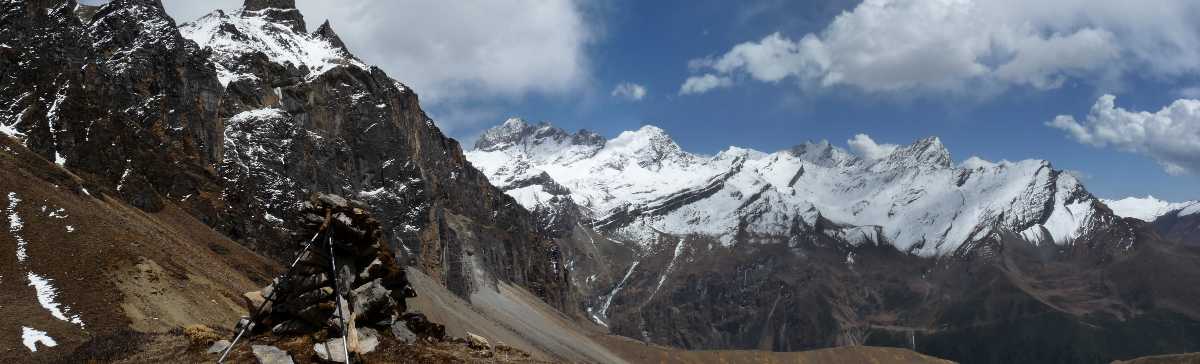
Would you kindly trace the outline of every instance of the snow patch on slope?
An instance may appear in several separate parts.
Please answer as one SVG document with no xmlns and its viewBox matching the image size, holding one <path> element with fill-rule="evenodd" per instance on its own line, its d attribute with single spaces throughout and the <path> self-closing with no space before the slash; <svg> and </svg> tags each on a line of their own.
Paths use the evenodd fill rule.
<svg viewBox="0 0 1200 364">
<path fill-rule="evenodd" d="M 676 245 L 672 258 L 663 272 L 653 291 L 647 300 L 647 302 L 652 300 L 660 289 L 674 268 L 679 257 L 683 254 L 685 247 L 684 243 L 686 239 L 681 239 Z"/>
<path fill-rule="evenodd" d="M 640 261 L 634 261 L 622 279 L 606 297 L 598 312 L 599 316 L 607 317 L 608 310 L 610 307 L 613 299 L 625 285 L 629 278 L 640 263 Z M 595 315 L 592 317 L 599 323 L 607 327 L 608 326 Z"/>
<path fill-rule="evenodd" d="M 46 347 L 53 347 L 57 346 L 56 340 L 49 336 L 47 332 L 28 327 L 22 327 L 22 343 L 32 352 L 37 352 L 37 345 L 40 344 Z"/>
<path fill-rule="evenodd" d="M 35 288 L 38 303 L 56 318 L 77 325 L 81 328 L 85 326 L 79 315 L 70 313 L 70 307 L 57 302 L 58 290 L 52 285 L 52 280 L 27 270 L 26 275 L 30 286 Z M 19 268 L 25 270 L 29 269 L 28 241 L 21 235 L 25 224 L 16 209 L 21 201 L 16 192 L 10 192 L 7 196 L 9 202 L 5 209 L 9 224 L 9 231 L 13 238 L 17 242 L 16 253 Z M 49 210 L 49 218 L 63 219 L 67 217 L 62 208 L 54 210 Z M 42 211 L 47 212 L 47 208 L 43 206 Z M 73 229 L 68 226 L 69 230 Z"/>
<path fill-rule="evenodd" d="M 58 295 L 57 289 L 53 286 L 51 279 L 29 272 L 27 276 L 30 286 L 34 287 L 37 293 L 37 299 L 41 306 L 51 313 L 56 318 L 79 326 L 82 328 L 85 326 L 78 314 L 70 314 L 70 308 L 57 302 L 56 300 Z"/>
<path fill-rule="evenodd" d="M 16 209 L 21 200 L 19 198 L 15 192 L 11 192 L 7 195 L 9 202 L 6 208 L 6 212 L 9 222 L 9 231 L 13 238 L 17 244 L 15 254 L 19 263 L 23 263 L 28 259 L 27 248 L 28 243 L 21 234 L 24 225 Z"/>
</svg>

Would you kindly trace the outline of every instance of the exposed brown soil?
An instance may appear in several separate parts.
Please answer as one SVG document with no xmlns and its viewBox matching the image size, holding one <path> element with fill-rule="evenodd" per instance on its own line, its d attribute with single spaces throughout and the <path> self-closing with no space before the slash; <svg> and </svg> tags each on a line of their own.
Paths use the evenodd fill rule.
<svg viewBox="0 0 1200 364">
<path fill-rule="evenodd" d="M 631 362 L 642 363 L 682 364 L 727 363 L 794 363 L 798 364 L 839 363 L 851 364 L 860 363 L 954 363 L 918 353 L 905 349 L 883 347 L 855 346 L 833 348 L 799 352 L 777 352 L 740 350 L 718 351 L 687 351 L 640 342 L 619 336 L 608 335 L 599 338 L 605 345 Z"/>
<path fill-rule="evenodd" d="M 1114 361 L 1113 364 L 1200 364 L 1200 353 L 1191 353 L 1187 354 L 1165 355 L 1139 358 L 1126 361 Z"/>
<path fill-rule="evenodd" d="M 552 363 L 532 358 L 529 354 L 509 347 L 497 347 L 492 350 L 475 350 L 461 340 L 438 342 L 423 341 L 412 345 L 400 344 L 385 333 L 376 351 L 356 359 L 356 363 L 428 363 L 432 364 L 453 363 L 520 363 L 525 364 Z M 167 333 L 142 335 L 136 338 L 145 342 L 134 355 L 112 361 L 121 364 L 176 363 L 197 363 L 214 362 L 220 355 L 206 352 L 211 342 L 194 342 L 180 330 L 173 330 Z M 280 338 L 261 336 L 239 344 L 226 360 L 231 363 L 253 363 L 257 362 L 252 352 L 251 345 L 271 345 L 287 351 L 297 364 L 321 363 L 313 353 L 314 340 L 307 336 Z M 228 330 L 223 330 L 222 334 L 229 334 Z"/>
<path fill-rule="evenodd" d="M 186 324 L 199 323 L 215 327 L 231 326 L 243 312 L 238 295 L 264 282 L 279 269 L 277 265 L 222 236 L 170 203 L 160 212 L 150 214 L 109 197 L 109 192 L 99 187 L 84 184 L 80 178 L 33 153 L 9 137 L 0 137 L 0 197 L 5 207 L 13 204 L 23 226 L 14 234 L 10 228 L 10 217 L 5 213 L 4 231 L 0 233 L 0 292 L 0 342 L 19 344 L 0 349 L 0 359 L 19 362 L 79 359 L 105 355 L 112 342 L 137 333 L 160 333 Z M 54 299 L 66 316 L 79 318 L 83 325 L 58 319 L 39 303 L 37 292 L 28 278 L 31 273 L 48 279 L 57 293 Z M 53 348 L 39 345 L 36 353 L 21 345 L 24 326 L 45 332 L 58 343 Z M 20 236 L 28 257 L 23 263 L 16 258 Z"/>
</svg>

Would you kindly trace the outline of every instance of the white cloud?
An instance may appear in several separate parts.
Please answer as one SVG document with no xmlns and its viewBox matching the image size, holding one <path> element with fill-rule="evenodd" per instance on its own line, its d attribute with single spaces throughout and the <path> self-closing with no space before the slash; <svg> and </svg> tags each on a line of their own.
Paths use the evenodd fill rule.
<svg viewBox="0 0 1200 364">
<path fill-rule="evenodd" d="M 822 32 L 804 35 L 798 41 L 775 32 L 757 41 L 740 43 L 721 56 L 694 60 L 688 64 L 696 72 L 713 72 L 717 77 L 743 73 L 755 80 L 771 83 L 793 78 L 804 87 L 844 85 L 871 92 L 899 91 L 913 89 L 944 91 L 985 90 L 990 87 L 1027 86 L 1042 89 L 1059 87 L 1065 80 L 1074 77 L 1105 81 L 1134 70 L 1151 75 L 1165 76 L 1200 73 L 1200 23 L 1191 21 L 1200 9 L 1200 2 L 1185 0 L 1159 0 L 1149 4 L 1119 0 L 1067 0 L 1050 3 L 1039 0 L 866 0 L 851 11 L 837 16 Z"/>
<path fill-rule="evenodd" d="M 713 74 L 704 74 L 706 75 L 689 77 L 680 88 L 679 94 L 683 95 L 692 94 L 703 93 L 715 88 L 732 86 L 732 80 L 727 77 L 717 76 Z"/>
<path fill-rule="evenodd" d="M 1079 170 L 1067 169 L 1062 171 L 1080 181 L 1084 181 L 1092 179 L 1094 177 L 1090 174 Z"/>
<path fill-rule="evenodd" d="M 426 112 L 436 121 L 436 125 L 446 134 L 462 137 L 464 132 L 470 132 L 473 126 L 494 124 L 498 120 L 503 120 L 503 114 L 501 108 L 491 105 L 468 105 L 450 101 L 439 104 L 437 108 L 427 108 Z"/>
<path fill-rule="evenodd" d="M 395 78 L 412 86 L 427 100 L 438 102 L 445 98 L 469 97 L 522 96 L 528 93 L 559 93 L 580 88 L 589 78 L 585 47 L 593 37 L 579 4 L 571 0 L 452 2 L 429 0 L 373 0 L 348 3 L 311 0 L 301 0 L 299 6 L 310 17 L 330 17 L 334 28 L 361 59 L 379 65 Z"/>
<path fill-rule="evenodd" d="M 893 144 L 878 144 L 869 136 L 865 134 L 856 134 L 853 138 L 847 141 L 848 145 L 853 152 L 863 158 L 870 160 L 880 159 L 886 157 L 895 151 L 900 146 Z"/>
<path fill-rule="evenodd" d="M 987 168 L 991 168 L 997 165 L 997 163 L 985 160 L 977 156 L 972 156 L 961 162 L 959 166 L 962 168 L 971 169 Z"/>
<path fill-rule="evenodd" d="M 647 89 L 643 86 L 639 84 L 628 82 L 622 82 L 615 87 L 611 92 L 611 96 L 624 98 L 633 101 L 640 101 L 647 95 Z"/>
<path fill-rule="evenodd" d="M 1115 107 L 1115 95 L 1103 95 L 1092 107 L 1082 124 L 1071 115 L 1059 115 L 1046 125 L 1066 131 L 1070 137 L 1081 143 L 1100 148 L 1108 147 L 1149 156 L 1158 162 L 1166 172 L 1175 175 L 1200 173 L 1200 100 L 1190 99 L 1180 99 L 1154 113 L 1131 111 Z"/>
<path fill-rule="evenodd" d="M 595 39 L 594 25 L 585 20 L 583 2 L 575 0 L 506 0 L 484 1 L 389 0 L 332 1 L 317 0 L 297 0 L 297 6 L 304 15 L 311 32 L 327 18 L 352 52 L 367 63 L 377 65 L 394 78 L 410 86 L 419 93 L 425 106 L 436 109 L 449 102 L 458 103 L 471 100 L 494 104 L 500 101 L 518 99 L 530 94 L 563 95 L 581 92 L 591 80 L 590 67 L 585 48 Z M 164 6 L 179 23 L 190 21 L 217 8 L 236 9 L 242 7 L 243 0 L 190 1 L 164 0 Z"/>
</svg>

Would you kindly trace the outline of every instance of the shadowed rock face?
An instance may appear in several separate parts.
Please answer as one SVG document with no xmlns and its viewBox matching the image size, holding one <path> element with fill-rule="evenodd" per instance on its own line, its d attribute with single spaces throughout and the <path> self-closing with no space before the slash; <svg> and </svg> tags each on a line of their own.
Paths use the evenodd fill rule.
<svg viewBox="0 0 1200 364">
<path fill-rule="evenodd" d="M 74 1 L 4 1 L 2 7 L 0 36 L 7 45 L 0 48 L 0 72 L 4 84 L 0 96 L 7 108 L 3 112 L 4 122 L 20 134 L 26 145 L 49 160 L 56 160 L 90 180 L 99 190 L 115 194 L 146 210 L 157 211 L 166 197 L 198 196 L 220 191 L 211 166 L 221 155 L 222 120 L 218 117 L 222 89 L 202 50 L 182 38 L 156 1 L 117 0 L 95 11 L 86 25 L 76 15 Z M 207 221 L 215 222 L 214 206 L 201 198 L 183 203 Z"/>
<path fill-rule="evenodd" d="M 245 0 L 244 4 L 245 10 L 256 11 L 270 8 L 287 9 L 296 9 L 295 0 Z"/>
<path fill-rule="evenodd" d="M 396 250 L 401 262 L 416 265 L 450 287 L 479 287 L 503 280 L 525 286 L 553 305 L 572 312 L 567 279 L 556 245 L 535 227 L 533 218 L 466 162 L 457 142 L 444 136 L 421 109 L 415 93 L 376 68 L 363 65 L 343 48 L 332 28 L 326 25 L 316 34 L 306 34 L 302 17 L 292 1 L 246 1 L 244 12 L 209 15 L 217 23 L 211 36 L 233 41 L 251 35 L 270 40 L 330 46 L 328 55 L 300 54 L 290 60 L 322 62 L 320 66 L 283 60 L 280 55 L 253 48 L 202 48 L 182 34 L 157 0 L 115 0 L 91 12 L 76 13 L 75 0 L 33 1 L 0 0 L 0 82 L 3 125 L 43 158 L 62 161 L 66 168 L 85 178 L 92 193 L 114 195 L 150 212 L 174 203 L 231 237 L 264 254 L 282 259 L 292 254 L 298 201 L 311 192 L 335 193 L 367 202 L 381 225 L 385 241 Z M 469 253 L 479 257 L 483 267 L 463 265 Z M 482 281 L 468 273 L 475 268 L 483 270 Z"/>
<path fill-rule="evenodd" d="M 750 349 L 792 351 L 844 345 L 895 346 L 961 362 L 982 363 L 1040 362 L 1103 362 L 1146 355 L 1200 350 L 1200 311 L 1195 310 L 1200 295 L 1187 288 L 1200 283 L 1200 251 L 1161 240 L 1148 226 L 1129 219 L 1065 248 L 1030 245 L 1012 234 L 1001 234 L 954 258 L 936 259 L 915 257 L 886 246 L 853 246 L 819 235 L 798 234 L 790 239 L 756 236 L 730 248 L 701 236 L 665 237 L 652 249 L 632 259 L 638 261 L 607 309 L 607 323 L 615 333 L 661 344 L 696 350 Z M 1130 251 L 1107 243 L 1129 238 L 1138 240 Z M 627 260 L 613 260 L 622 272 L 629 270 Z M 609 295 L 611 285 L 592 294 Z"/>
<path fill-rule="evenodd" d="M 1153 224 L 1164 237 L 1178 241 L 1186 245 L 1200 247 L 1200 213 L 1182 216 L 1175 214 L 1165 214 L 1154 221 Z"/>
<path fill-rule="evenodd" d="M 269 19 L 288 26 L 298 32 L 306 32 L 306 25 L 303 16 L 296 7 L 294 0 L 246 0 L 244 4 L 244 11 L 260 13 Z"/>
<path fill-rule="evenodd" d="M 316 74 L 315 70 L 282 65 L 259 52 L 250 52 L 224 58 L 223 66 L 251 76 L 230 83 L 225 94 L 223 113 L 250 130 L 228 145 L 234 152 L 227 152 L 219 171 L 225 180 L 238 186 L 226 189 L 226 194 L 240 196 L 238 205 L 229 212 L 240 217 L 244 231 L 272 234 L 268 214 L 287 220 L 291 210 L 286 202 L 296 194 L 322 190 L 366 201 L 381 224 L 386 241 L 405 259 L 466 297 L 469 287 L 493 284 L 474 281 L 463 258 L 472 253 L 480 257 L 489 276 L 526 286 L 555 306 L 570 310 L 565 274 L 554 243 L 540 234 L 529 214 L 488 183 L 486 178 L 465 161 L 458 143 L 442 134 L 420 107 L 417 94 L 376 68 L 356 65 L 352 54 L 341 53 L 345 63 Z M 332 28 L 326 24 L 313 37 L 345 52 Z M 285 149 L 263 155 L 245 146 L 280 145 L 279 141 L 290 142 Z M 248 241 L 270 241 L 246 233 Z M 278 33 L 277 37 L 303 37 L 308 35 Z M 275 111 L 272 116 L 260 117 L 263 108 Z"/>
</svg>

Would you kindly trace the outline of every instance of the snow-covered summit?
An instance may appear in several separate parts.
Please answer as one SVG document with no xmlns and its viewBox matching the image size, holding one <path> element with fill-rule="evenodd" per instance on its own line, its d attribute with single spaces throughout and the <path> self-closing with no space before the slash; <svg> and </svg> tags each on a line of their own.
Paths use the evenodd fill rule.
<svg viewBox="0 0 1200 364">
<path fill-rule="evenodd" d="M 469 160 L 531 211 L 565 192 L 598 227 L 646 244 L 659 233 L 710 235 L 732 244 L 747 236 L 786 237 L 798 230 L 817 231 L 856 244 L 892 244 L 902 250 L 928 256 L 954 253 L 961 245 L 1006 230 L 1035 243 L 1068 244 L 1112 216 L 1100 212 L 1097 201 L 1073 176 L 1054 169 L 1047 161 L 991 162 L 973 157 L 957 166 L 938 137 L 923 138 L 875 159 L 864 159 L 827 142 L 807 143 L 772 154 L 734 146 L 712 157 L 684 152 L 662 129 L 651 126 L 625 132 L 605 142 L 573 143 L 575 137 L 547 123 L 533 125 L 514 119 L 485 133 L 475 150 L 466 154 Z M 554 185 L 553 189 L 539 183 L 548 177 Z"/>
<path fill-rule="evenodd" d="M 1156 198 L 1153 196 L 1149 195 L 1143 198 L 1133 197 L 1128 197 L 1117 200 L 1104 199 L 1103 202 L 1112 209 L 1115 214 L 1119 216 L 1139 219 L 1145 221 L 1151 222 L 1162 216 L 1173 213 L 1183 216 L 1200 213 L 1200 202 L 1196 201 L 1176 202 L 1170 202 Z"/>
<path fill-rule="evenodd" d="M 181 25 L 179 29 L 184 38 L 193 40 L 202 48 L 210 47 L 213 51 L 213 59 L 222 85 L 244 78 L 254 78 L 252 71 L 240 69 L 245 63 L 240 58 L 260 54 L 273 63 L 286 68 L 294 67 L 309 80 L 339 66 L 359 67 L 365 69 L 369 67 L 349 53 L 327 22 L 314 33 L 306 33 L 303 18 L 291 1 L 272 0 L 268 1 L 249 0 L 244 8 L 228 12 L 217 10 L 194 21 Z"/>
</svg>

